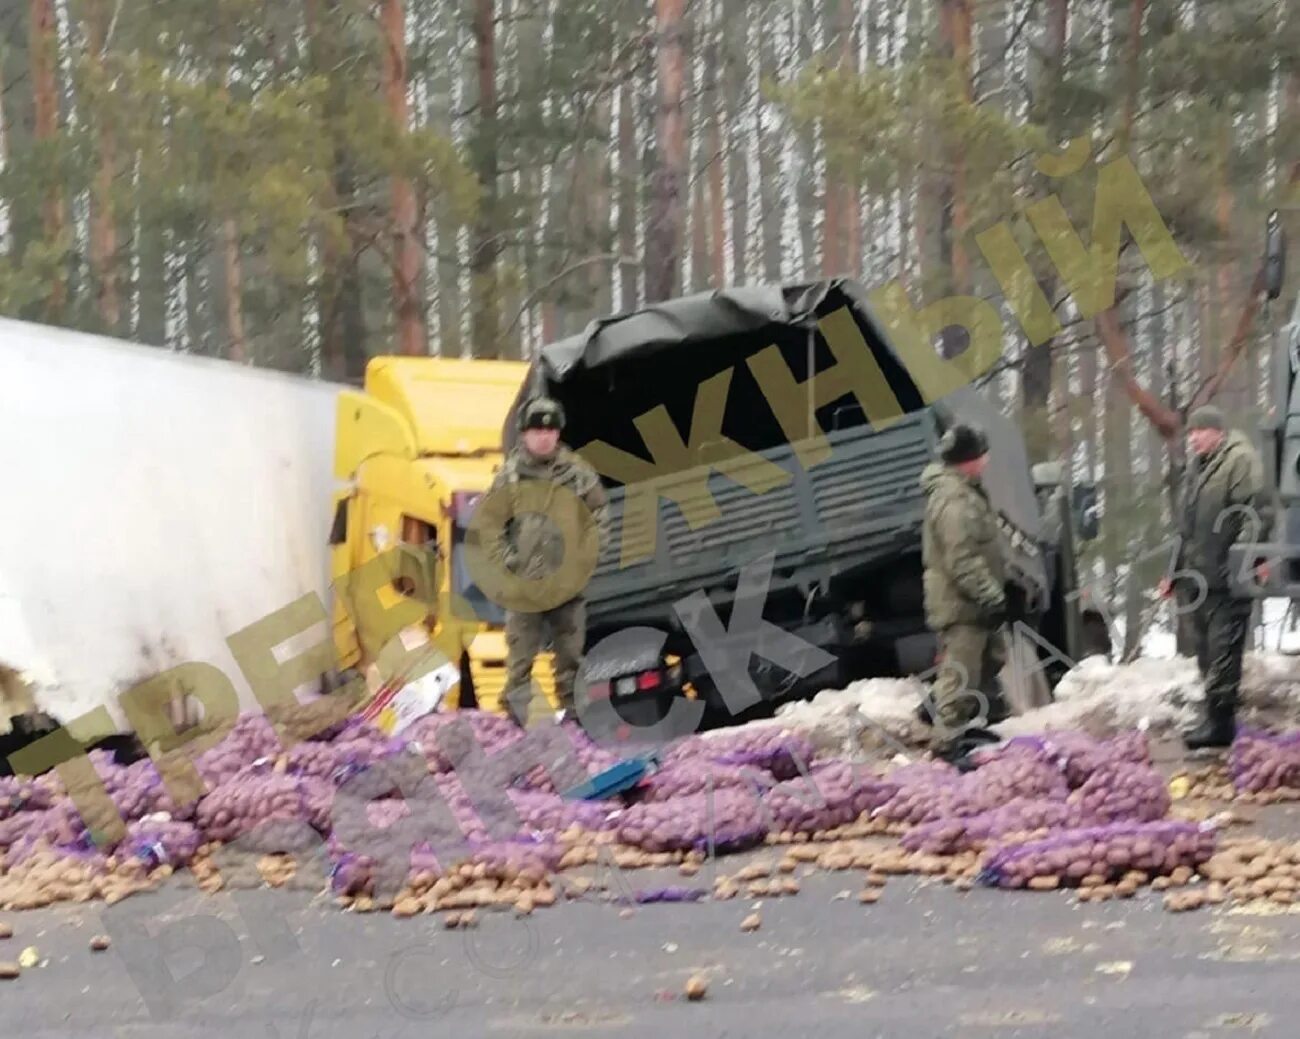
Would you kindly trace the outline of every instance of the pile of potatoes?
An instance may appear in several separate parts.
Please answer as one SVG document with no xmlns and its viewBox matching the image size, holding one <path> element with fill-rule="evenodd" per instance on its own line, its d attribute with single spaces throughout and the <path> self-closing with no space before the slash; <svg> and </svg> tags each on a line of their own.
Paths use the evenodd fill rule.
<svg viewBox="0 0 1300 1039">
<path fill-rule="evenodd" d="M 766 792 L 763 799 L 772 829 L 777 832 L 823 832 L 847 825 L 885 804 L 897 794 L 898 788 L 893 784 L 863 773 L 847 762 L 829 762 L 817 766 L 807 776 L 782 781 Z"/>
<path fill-rule="evenodd" d="M 678 741 L 665 751 L 663 758 L 664 764 L 674 764 L 686 760 L 706 761 L 721 765 L 746 766 L 761 769 L 779 780 L 791 779 L 809 768 L 816 751 L 811 741 L 805 735 L 772 725 L 744 726 L 707 735 L 692 735 Z"/>
<path fill-rule="evenodd" d="M 120 860 L 89 853 L 81 857 L 72 857 L 44 846 L 19 863 L 11 865 L 0 877 L 0 908 L 7 910 L 23 910 L 39 908 L 64 901 L 85 902 L 101 898 L 111 905 L 132 894 L 154 888 L 173 874 L 172 866 L 162 865 L 150 870 L 138 859 Z"/>
<path fill-rule="evenodd" d="M 327 827 L 333 800 L 333 789 L 323 780 L 259 770 L 258 766 L 250 766 L 216 788 L 199 803 L 196 815 L 198 825 L 207 837 L 214 840 L 229 841 L 265 827 L 270 822 L 304 823 L 321 828 Z"/>
<path fill-rule="evenodd" d="M 1150 822 L 1164 818 L 1171 808 L 1171 799 L 1163 778 L 1150 766 L 1121 761 L 1106 764 L 1094 771 L 1083 784 L 1070 793 L 1069 803 L 1078 810 L 1079 818 L 1095 823 L 1131 821 Z"/>
<path fill-rule="evenodd" d="M 1013 798 L 1001 807 L 971 816 L 940 819 L 914 828 L 903 836 L 902 845 L 907 850 L 941 855 L 980 850 L 993 841 L 1022 841 L 1045 835 L 1051 830 L 1079 826 L 1080 818 L 1078 810 L 1067 802 L 1020 798 Z"/>
<path fill-rule="evenodd" d="M 1081 885 L 1086 878 L 1101 878 L 1104 882 L 1140 871 L 1151 875 L 1168 874 L 1181 867 L 1194 869 L 1214 855 L 1215 831 L 1189 823 L 1164 821 L 1151 823 L 1120 824 L 1061 832 L 1039 841 L 995 847 L 985 854 L 985 876 L 998 887 L 1054 890 L 1059 887 Z"/>
<path fill-rule="evenodd" d="M 1201 872 L 1208 880 L 1222 885 L 1228 896 L 1241 901 L 1265 899 L 1280 905 L 1290 905 L 1300 900 L 1300 842 L 1271 841 L 1263 838 L 1237 838 L 1226 842 L 1201 868 Z"/>
<path fill-rule="evenodd" d="M 1292 799 L 1300 793 L 1300 733 L 1273 735 L 1255 732 L 1239 734 L 1233 745 L 1230 756 L 1230 769 L 1235 789 L 1242 794 L 1273 794 L 1272 800 Z"/>
<path fill-rule="evenodd" d="M 751 792 L 724 787 L 713 794 L 697 794 L 655 802 L 643 802 L 630 806 L 619 818 L 618 837 L 623 843 L 654 852 L 702 848 L 712 843 L 716 849 L 726 851 L 737 850 L 763 843 L 767 828 L 758 800 Z"/>
</svg>

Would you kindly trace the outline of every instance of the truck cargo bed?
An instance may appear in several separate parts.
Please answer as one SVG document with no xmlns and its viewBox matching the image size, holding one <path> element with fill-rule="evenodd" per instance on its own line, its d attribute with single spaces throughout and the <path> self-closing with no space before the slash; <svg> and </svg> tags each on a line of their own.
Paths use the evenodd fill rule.
<svg viewBox="0 0 1300 1039">
<path fill-rule="evenodd" d="M 625 488 L 611 490 L 611 533 L 588 591 L 590 621 L 599 626 L 646 618 L 647 614 L 671 616 L 674 599 L 697 591 L 733 588 L 738 570 L 759 557 L 775 551 L 773 592 L 795 579 L 828 581 L 845 572 L 871 566 L 909 550 L 918 550 L 924 501 L 917 477 L 932 455 L 935 426 L 930 413 L 911 414 L 881 433 L 862 427 L 828 434 L 831 456 L 806 470 L 789 444 L 762 454 L 792 476 L 788 484 L 758 495 L 715 470 L 707 483 L 720 512 L 719 519 L 693 531 L 677 505 L 660 498 L 654 557 L 622 568 L 619 558 L 624 538 L 638 534 L 623 528 Z"/>
</svg>

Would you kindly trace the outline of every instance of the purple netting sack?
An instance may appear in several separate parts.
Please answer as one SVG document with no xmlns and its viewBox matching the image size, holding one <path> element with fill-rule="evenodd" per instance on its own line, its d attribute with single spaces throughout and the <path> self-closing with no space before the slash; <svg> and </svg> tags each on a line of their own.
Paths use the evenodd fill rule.
<svg viewBox="0 0 1300 1039">
<path fill-rule="evenodd" d="M 60 794 L 51 782 L 29 777 L 13 776 L 0 777 L 0 822 L 20 812 L 45 810 L 52 807 Z"/>
<path fill-rule="evenodd" d="M 573 826 L 596 832 L 616 828 L 619 806 L 600 801 L 570 800 L 544 791 L 512 790 L 508 794 L 519 816 L 523 829 L 547 833 L 561 833 Z"/>
<path fill-rule="evenodd" d="M 981 749 L 971 754 L 971 760 L 981 767 L 996 761 L 1033 759 L 1045 762 L 1060 770 L 1071 788 L 1081 786 L 1095 771 L 1107 765 L 1125 763 L 1142 765 L 1150 763 L 1150 748 L 1146 733 L 1134 730 L 1103 740 L 1075 731 L 1052 731 L 1039 736 L 1016 737 L 999 746 Z"/>
<path fill-rule="evenodd" d="M 1300 731 L 1277 735 L 1254 729 L 1246 729 L 1239 732 L 1232 746 L 1229 757 L 1229 770 L 1236 790 L 1240 793 L 1258 793 L 1269 791 L 1300 788 Z"/>
<path fill-rule="evenodd" d="M 871 813 L 889 802 L 898 793 L 898 786 L 893 782 L 861 773 L 847 762 L 828 762 L 814 767 L 807 776 L 779 782 L 764 794 L 763 805 L 771 817 L 773 830 L 806 833 L 828 830 L 854 822 L 864 813 Z"/>
<path fill-rule="evenodd" d="M 454 725 L 457 732 L 467 726 L 473 738 L 489 757 L 521 739 L 524 734 L 510 719 L 492 712 L 470 709 L 451 712 L 433 713 L 415 721 L 403 731 L 402 738 L 408 746 L 414 744 L 419 748 L 434 771 L 440 773 L 451 771 L 452 765 L 439 742 L 439 735 Z"/>
<path fill-rule="evenodd" d="M 663 801 L 678 797 L 704 793 L 711 783 L 714 791 L 727 787 L 746 789 L 759 786 L 762 777 L 770 778 L 766 773 L 748 772 L 743 767 L 695 759 L 683 759 L 660 769 L 645 780 L 638 789 L 640 798 L 646 801 Z"/>
<path fill-rule="evenodd" d="M 1165 782 L 1153 767 L 1120 760 L 1097 767 L 1085 782 L 1071 793 L 1069 799 L 1083 818 L 1095 823 L 1128 821 L 1149 822 L 1164 818 L 1173 805 Z"/>
<path fill-rule="evenodd" d="M 745 766 L 761 769 L 779 780 L 791 779 L 807 770 L 815 754 L 815 747 L 806 736 L 775 726 L 743 726 L 735 730 L 709 736 L 695 735 L 686 737 L 670 747 L 663 758 L 666 765 L 685 759 L 708 760 L 721 765 Z"/>
<path fill-rule="evenodd" d="M 1063 800 L 1068 792 L 1065 781 L 1055 767 L 1035 756 L 1015 754 L 993 759 L 973 772 L 962 774 L 954 769 L 939 769 L 926 765 L 908 766 L 890 774 L 889 778 L 897 787 L 897 793 L 874 814 L 889 821 L 915 824 L 977 815 L 994 809 L 1016 798 L 1032 800 Z"/>
<path fill-rule="evenodd" d="M 26 840 L 29 844 L 44 839 L 51 847 L 76 848 L 92 847 L 90 835 L 84 821 L 71 800 L 64 800 L 47 809 L 19 812 L 0 822 L 0 848 L 8 848 Z"/>
<path fill-rule="evenodd" d="M 348 766 L 368 764 L 364 752 L 349 752 L 348 748 L 338 744 L 311 740 L 296 744 L 287 752 L 287 771 L 294 776 L 308 776 L 321 779 L 331 780 Z"/>
<path fill-rule="evenodd" d="M 201 833 L 191 824 L 181 821 L 147 818 L 129 824 L 127 837 L 122 849 L 129 855 L 143 861 L 151 868 L 165 864 L 177 867 L 190 863 L 203 841 Z"/>
<path fill-rule="evenodd" d="M 1056 877 L 1063 883 L 1076 883 L 1090 875 L 1112 878 L 1136 869 L 1151 874 L 1168 873 L 1180 866 L 1196 868 L 1210 858 L 1215 849 L 1215 833 L 1212 827 L 1185 822 L 1161 821 L 1148 823 L 1121 823 L 1065 831 L 1040 840 L 997 846 L 987 855 L 980 879 L 984 884 L 1009 888 L 1026 887 L 1035 877 Z"/>
<path fill-rule="evenodd" d="M 254 836 L 259 843 L 270 840 L 277 824 L 283 824 L 287 840 L 304 824 L 322 832 L 329 826 L 334 790 L 327 781 L 272 772 L 266 765 L 249 765 L 199 801 L 196 813 L 197 825 L 207 839 L 229 842 L 247 835 Z"/>
<path fill-rule="evenodd" d="M 698 794 L 657 802 L 642 802 L 629 807 L 619 818 L 618 836 L 621 842 L 652 852 L 683 850 L 705 850 L 711 842 L 717 852 L 738 851 L 761 843 L 766 835 L 765 819 L 757 798 L 734 788 L 723 788 L 712 795 Z"/>
<path fill-rule="evenodd" d="M 262 713 L 243 713 L 233 725 L 230 732 L 217 744 L 198 756 L 196 766 L 209 790 L 215 789 L 258 760 L 276 755 L 281 751 L 281 744 L 272 724 Z"/>
<path fill-rule="evenodd" d="M 1016 798 L 997 808 L 971 816 L 938 819 L 916 827 L 903 836 L 901 843 L 907 851 L 946 855 L 981 849 L 990 842 L 1002 839 L 1012 834 L 1067 828 L 1081 825 L 1082 821 L 1077 809 L 1063 801 Z"/>
<path fill-rule="evenodd" d="M 620 898 L 618 902 L 634 901 L 639 904 L 672 903 L 692 902 L 702 900 L 708 892 L 702 888 L 690 888 L 674 885 L 660 888 L 638 890 L 632 899 Z"/>
</svg>

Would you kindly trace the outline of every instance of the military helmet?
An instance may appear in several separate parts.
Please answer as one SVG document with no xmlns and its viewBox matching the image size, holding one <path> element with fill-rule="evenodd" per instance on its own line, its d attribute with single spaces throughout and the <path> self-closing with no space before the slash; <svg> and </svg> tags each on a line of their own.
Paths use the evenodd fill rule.
<svg viewBox="0 0 1300 1039">
<path fill-rule="evenodd" d="M 956 424 L 945 431 L 939 442 L 939 454 L 944 463 L 953 464 L 975 460 L 988 452 L 988 440 L 982 430 L 972 425 Z"/>
<path fill-rule="evenodd" d="M 556 401 L 546 396 L 530 399 L 519 412 L 519 427 L 521 431 L 531 429 L 547 429 L 562 430 L 565 424 L 564 408 Z"/>
</svg>

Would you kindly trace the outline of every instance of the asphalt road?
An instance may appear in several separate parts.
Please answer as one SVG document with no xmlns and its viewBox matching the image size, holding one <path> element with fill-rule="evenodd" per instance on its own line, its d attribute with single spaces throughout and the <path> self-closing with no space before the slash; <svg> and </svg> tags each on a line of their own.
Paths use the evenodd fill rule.
<svg viewBox="0 0 1300 1039">
<path fill-rule="evenodd" d="M 16 935 L 0 945 L 0 960 L 34 944 L 45 963 L 0 986 L 5 1036 L 185 1038 L 226 1035 L 240 1039 L 410 1039 L 433 1036 L 775 1036 L 912 1037 L 941 1036 L 1165 1037 L 1294 1036 L 1300 1015 L 1300 912 L 1261 916 L 1220 909 L 1171 916 L 1151 892 L 1131 902 L 1077 907 L 1068 895 L 954 890 L 916 878 L 895 878 L 875 907 L 835 896 L 861 887 L 860 873 L 805 876 L 800 895 L 763 903 L 760 930 L 742 934 L 738 925 L 754 904 L 746 901 L 642 906 L 625 919 L 617 905 L 594 901 L 566 903 L 524 919 L 488 913 L 474 932 L 446 932 L 435 918 L 348 913 L 301 892 L 264 890 L 207 897 L 175 885 L 109 909 L 81 906 L 5 915 Z M 686 981 L 695 972 L 710 978 L 706 1000 L 691 1004 L 681 996 Z M 109 952 L 89 952 L 88 938 L 104 931 L 115 937 Z M 639 886 L 650 878 L 627 874 Z"/>
</svg>

